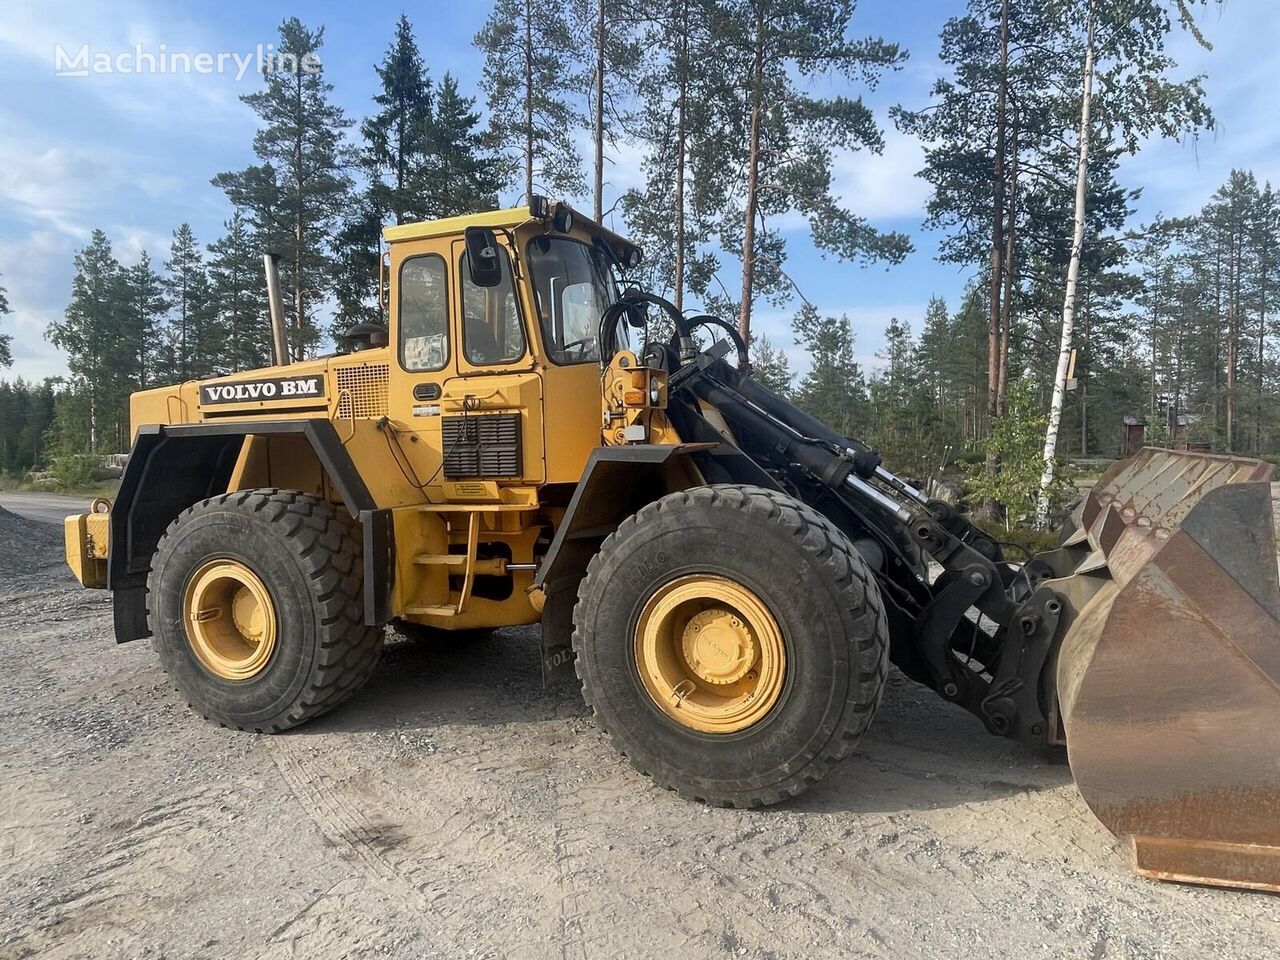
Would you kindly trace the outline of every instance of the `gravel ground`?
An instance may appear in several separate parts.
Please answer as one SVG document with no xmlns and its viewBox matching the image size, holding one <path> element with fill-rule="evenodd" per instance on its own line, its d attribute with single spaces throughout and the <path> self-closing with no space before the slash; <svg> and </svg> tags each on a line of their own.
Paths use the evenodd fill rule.
<svg viewBox="0 0 1280 960">
<path fill-rule="evenodd" d="M 382 667 L 355 702 L 291 734 L 263 737 L 227 731 L 199 721 L 175 693 L 146 643 L 114 644 L 106 593 L 79 590 L 60 564 L 60 530 L 0 513 L 0 958 L 25 958 L 666 957 L 1125 957 L 1274 957 L 1280 938 L 1280 897 L 1156 883 L 1131 876 L 1124 854 L 1082 803 L 1060 758 L 987 736 L 973 718 L 896 675 L 880 713 L 856 754 L 798 803 L 755 813 L 690 806 L 637 775 L 608 746 L 572 690 L 542 691 L 534 629 L 510 630 L 471 645 L 411 643 L 392 635 Z"/>
</svg>

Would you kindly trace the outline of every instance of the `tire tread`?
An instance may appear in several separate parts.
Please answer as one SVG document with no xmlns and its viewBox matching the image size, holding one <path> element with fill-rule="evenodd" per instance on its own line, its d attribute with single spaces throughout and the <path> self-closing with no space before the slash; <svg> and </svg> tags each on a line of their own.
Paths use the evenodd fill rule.
<svg viewBox="0 0 1280 960">
<path fill-rule="evenodd" d="M 698 803 L 747 809 L 777 803 L 797 796 L 824 777 L 835 764 L 847 757 L 869 726 L 883 694 L 890 662 L 887 619 L 879 589 L 869 569 L 843 533 L 820 512 L 780 491 L 750 485 L 726 484 L 697 487 L 667 495 L 648 504 L 624 520 L 589 561 L 581 592 L 588 602 L 593 574 L 627 552 L 626 540 L 638 529 L 668 511 L 695 504 L 741 510 L 757 520 L 775 523 L 788 529 L 802 551 L 816 559 L 847 600 L 848 614 L 870 628 L 851 632 L 849 640 L 859 655 L 855 661 L 871 665 L 851 678 L 841 725 L 822 750 L 800 769 L 772 789 L 746 798 L 735 796 L 707 796 L 704 790 L 694 793 L 663 770 L 643 767 L 628 755 L 633 767 L 662 786 Z M 598 725 L 625 757 L 625 745 L 609 727 L 597 705 L 593 685 L 583 671 L 582 649 L 588 641 L 575 609 L 573 640 L 575 666 L 585 699 Z"/>
<path fill-rule="evenodd" d="M 330 502 L 297 491 L 277 488 L 263 488 L 239 491 L 202 500 L 187 508 L 171 523 L 157 545 L 156 556 L 162 556 L 168 539 L 197 516 L 227 508 L 257 514 L 269 522 L 282 525 L 282 536 L 293 544 L 311 590 L 319 627 L 316 657 L 306 685 L 278 721 L 248 727 L 192 707 L 206 719 L 227 727 L 261 733 L 278 733 L 328 712 L 350 698 L 366 682 L 382 658 L 383 628 L 363 623 L 362 570 L 353 562 L 362 550 L 355 523 Z M 155 564 L 148 576 L 148 596 L 155 588 Z M 157 628 L 149 608 L 148 619 L 153 636 Z"/>
</svg>

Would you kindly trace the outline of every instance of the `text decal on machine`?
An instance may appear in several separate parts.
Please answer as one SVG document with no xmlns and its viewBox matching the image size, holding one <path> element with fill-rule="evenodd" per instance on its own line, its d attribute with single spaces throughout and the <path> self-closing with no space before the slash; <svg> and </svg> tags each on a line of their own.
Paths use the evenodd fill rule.
<svg viewBox="0 0 1280 960">
<path fill-rule="evenodd" d="M 218 404 L 291 399 L 324 398 L 324 379 L 322 375 L 300 377 L 278 378 L 228 383 L 201 384 L 200 389 L 201 404 Z"/>
</svg>

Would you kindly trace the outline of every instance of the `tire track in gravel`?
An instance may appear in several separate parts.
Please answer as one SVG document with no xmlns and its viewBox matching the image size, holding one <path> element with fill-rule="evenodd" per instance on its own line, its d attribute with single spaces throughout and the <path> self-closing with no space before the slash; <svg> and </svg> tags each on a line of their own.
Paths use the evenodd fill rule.
<svg viewBox="0 0 1280 960">
<path fill-rule="evenodd" d="M 122 920 L 144 909 L 152 891 L 195 886 L 189 869 L 193 848 L 212 841 L 212 832 L 208 826 L 225 798 L 211 787 L 202 787 L 149 806 L 117 835 L 107 840 L 78 875 L 35 903 L 31 913 L 11 915 L 5 919 L 14 924 L 8 940 L 18 943 L 17 958 L 45 956 L 56 946 L 74 955 L 81 936 L 97 936 L 110 929 L 131 940 Z M 69 802 L 60 792 L 57 796 Z"/>
</svg>

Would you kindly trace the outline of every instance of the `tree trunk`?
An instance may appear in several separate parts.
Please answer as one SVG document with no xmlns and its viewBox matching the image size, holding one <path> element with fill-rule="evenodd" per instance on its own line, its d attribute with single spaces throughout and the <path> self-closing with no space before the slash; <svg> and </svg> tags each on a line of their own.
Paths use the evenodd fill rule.
<svg viewBox="0 0 1280 960">
<path fill-rule="evenodd" d="M 998 415 L 1005 416 L 1009 366 L 1009 354 L 1016 265 L 1015 261 L 1016 223 L 1019 174 L 1018 118 L 1015 110 L 1011 126 L 1011 136 L 1009 186 L 1005 234 L 1005 247 L 1003 260 L 1004 286 L 999 353 L 1000 361 L 996 405 Z"/>
<path fill-rule="evenodd" d="M 1049 494 L 1055 475 L 1055 457 L 1058 434 L 1065 394 L 1066 379 L 1072 343 L 1076 297 L 1084 235 L 1090 134 L 1090 116 L 1094 62 L 1094 41 L 1093 4 L 1090 0 L 1087 20 L 1079 132 L 1079 148 L 1075 196 L 1073 237 L 1065 293 L 1059 354 L 1049 414 L 1049 420 L 1043 452 L 1044 464 L 1037 515 L 1038 522 L 1042 527 L 1047 523 L 1050 504 Z"/>
<path fill-rule="evenodd" d="M 1255 427 L 1254 453 L 1260 456 L 1263 450 L 1263 425 L 1265 362 L 1265 339 L 1267 303 L 1268 260 L 1270 256 L 1268 230 L 1269 225 L 1263 220 L 1260 240 L 1259 263 L 1260 270 L 1259 285 L 1259 311 L 1256 366 Z"/>
<path fill-rule="evenodd" d="M 674 247 L 673 303 L 678 310 L 683 310 L 684 276 L 685 272 L 685 176 L 686 156 L 685 139 L 687 108 L 688 63 L 688 4 L 684 3 L 681 8 L 682 20 L 679 31 L 677 66 L 677 125 L 674 200 Z"/>
<path fill-rule="evenodd" d="M 1007 126 L 1006 105 L 1007 93 L 1008 39 L 1008 0 L 1002 0 L 1001 8 L 999 80 L 996 95 L 996 142 L 993 163 L 993 183 L 990 261 L 988 340 L 988 372 L 987 405 L 989 419 L 999 415 L 998 402 L 1001 360 L 1000 348 L 1002 325 L 1001 299 L 1005 245 L 1004 237 L 1005 165 Z M 996 470 L 995 453 L 988 453 L 986 471 L 993 474 Z"/>
<path fill-rule="evenodd" d="M 295 362 L 303 359 L 303 332 L 305 315 L 303 265 L 303 248 L 305 229 L 303 208 L 305 191 L 303 176 L 303 131 L 306 120 L 303 111 L 302 88 L 302 75 L 299 69 L 295 74 L 295 103 L 294 120 L 296 132 L 294 143 L 294 168 L 293 172 L 295 213 L 294 234 L 294 277 L 293 275 L 296 342 L 291 353 Z"/>
<path fill-rule="evenodd" d="M 1087 293 L 1086 294 L 1084 308 L 1082 312 L 1084 328 L 1082 342 L 1082 348 L 1078 355 L 1078 378 L 1080 401 L 1080 455 L 1082 459 L 1089 457 L 1088 436 L 1088 369 L 1090 326 L 1091 313 Z"/>
<path fill-rule="evenodd" d="M 532 203 L 534 192 L 534 179 L 533 175 L 534 155 L 533 122 L 533 53 L 532 0 L 525 0 L 525 43 L 524 48 L 525 70 L 525 114 L 524 118 L 525 148 L 525 204 Z"/>
<path fill-rule="evenodd" d="M 1228 305 L 1228 331 L 1225 412 L 1225 444 L 1227 453 L 1234 453 L 1235 433 L 1235 425 L 1239 330 L 1238 305 L 1234 300 Z"/>
<path fill-rule="evenodd" d="M 1224 433 L 1225 453 L 1233 452 L 1234 441 L 1235 383 L 1238 344 L 1237 325 L 1238 298 L 1237 294 L 1239 228 L 1234 199 L 1230 207 L 1230 227 L 1227 266 L 1226 307 L 1226 345 L 1225 414 Z"/>
<path fill-rule="evenodd" d="M 405 122 L 407 114 L 407 105 L 402 97 L 398 102 L 399 111 L 396 121 L 396 184 L 393 205 L 393 212 L 397 224 L 404 223 L 406 218 L 406 211 L 404 207 L 404 193 L 406 174 L 406 159 Z"/>
<path fill-rule="evenodd" d="M 605 64 L 605 0 L 597 0 L 596 43 L 594 77 L 595 88 L 594 119 L 594 139 L 595 143 L 594 172 L 594 218 L 597 223 L 601 222 L 603 217 L 604 125 L 604 108 L 603 104 Z"/>
<path fill-rule="evenodd" d="M 1215 238 L 1215 274 L 1214 350 L 1212 407 L 1213 413 L 1213 436 L 1217 439 L 1220 422 L 1221 380 L 1221 368 L 1222 360 L 1221 349 L 1223 310 L 1222 255 L 1222 241 L 1219 233 Z"/>
<path fill-rule="evenodd" d="M 992 210 L 988 302 L 987 369 L 986 407 L 989 427 L 1000 414 L 1000 385 L 1002 377 L 1002 285 L 1005 269 L 1005 163 L 1007 126 L 1008 0 L 1001 0 L 999 79 L 996 94 L 996 138 L 992 174 Z M 981 505 L 980 514 L 990 520 L 998 519 L 999 507 L 992 498 L 986 497 Z M 994 449 L 989 447 L 985 456 L 984 471 L 993 476 L 999 470 L 999 459 Z"/>
<path fill-rule="evenodd" d="M 1158 278 L 1152 297 L 1152 311 L 1149 338 L 1151 347 L 1151 358 L 1149 388 L 1149 423 L 1154 421 L 1157 411 L 1157 377 L 1158 349 L 1157 344 L 1161 286 Z"/>
<path fill-rule="evenodd" d="M 739 333 L 744 341 L 750 342 L 750 332 L 754 278 L 755 257 L 754 253 L 756 217 L 758 205 L 759 148 L 764 52 L 764 11 L 763 0 L 755 0 L 755 43 L 750 104 L 751 113 L 748 152 L 747 183 L 742 254 L 743 264 L 742 287 L 739 322 Z"/>
</svg>

